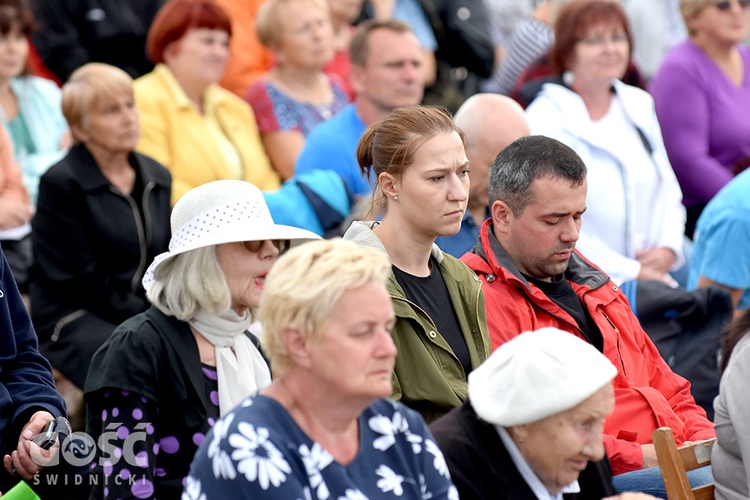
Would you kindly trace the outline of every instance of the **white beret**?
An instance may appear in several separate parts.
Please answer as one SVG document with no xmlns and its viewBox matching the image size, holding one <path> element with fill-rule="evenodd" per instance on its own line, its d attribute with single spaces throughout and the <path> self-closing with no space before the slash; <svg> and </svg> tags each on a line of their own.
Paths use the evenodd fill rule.
<svg viewBox="0 0 750 500">
<path fill-rule="evenodd" d="M 468 391 L 470 402 L 478 416 L 489 423 L 506 427 L 535 422 L 577 406 L 613 380 L 617 373 L 615 366 L 592 345 L 572 334 L 555 328 L 545 328 L 534 331 L 524 332 L 497 348 L 485 362 L 468 375 Z"/>
</svg>

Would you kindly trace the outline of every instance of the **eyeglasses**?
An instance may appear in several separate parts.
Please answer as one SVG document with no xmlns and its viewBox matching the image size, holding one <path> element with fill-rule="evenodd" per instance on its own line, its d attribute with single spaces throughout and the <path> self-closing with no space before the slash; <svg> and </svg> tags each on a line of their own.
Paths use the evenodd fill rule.
<svg viewBox="0 0 750 500">
<path fill-rule="evenodd" d="M 290 240 L 255 240 L 253 241 L 247 241 L 243 242 L 244 247 L 249 251 L 253 253 L 259 252 L 264 245 L 266 241 L 270 241 L 273 246 L 275 246 L 280 253 L 284 253 L 289 249 L 290 245 Z"/>
<path fill-rule="evenodd" d="M 713 4 L 717 9 L 723 12 L 727 11 L 731 8 L 732 2 L 731 0 L 722 0 L 724 1 L 717 2 Z M 746 9 L 750 6 L 750 0 L 737 0 L 737 2 L 741 8 Z"/>
<path fill-rule="evenodd" d="M 584 45 L 592 47 L 603 47 L 609 40 L 615 45 L 629 42 L 627 35 L 623 32 L 613 34 L 610 38 L 602 34 L 598 34 L 592 35 L 579 39 L 578 42 Z M 741 0 L 744 1 L 750 2 L 750 0 Z"/>
</svg>

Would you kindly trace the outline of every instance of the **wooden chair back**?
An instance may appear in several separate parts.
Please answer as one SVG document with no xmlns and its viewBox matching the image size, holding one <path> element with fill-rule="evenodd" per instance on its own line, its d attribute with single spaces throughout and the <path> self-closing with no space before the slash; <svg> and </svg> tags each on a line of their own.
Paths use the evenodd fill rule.
<svg viewBox="0 0 750 500">
<path fill-rule="evenodd" d="M 668 500 L 714 500 L 714 484 L 709 484 L 692 489 L 687 476 L 687 471 L 711 464 L 711 451 L 716 439 L 711 439 L 690 444 L 678 448 L 672 430 L 668 427 L 662 427 L 655 430 L 652 436 Z"/>
</svg>

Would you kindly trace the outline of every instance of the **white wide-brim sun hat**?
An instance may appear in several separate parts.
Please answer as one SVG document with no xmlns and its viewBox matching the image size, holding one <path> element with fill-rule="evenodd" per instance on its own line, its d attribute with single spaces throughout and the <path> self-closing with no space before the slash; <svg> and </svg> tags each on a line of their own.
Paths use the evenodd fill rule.
<svg viewBox="0 0 750 500">
<path fill-rule="evenodd" d="M 169 251 L 156 256 L 141 281 L 147 291 L 153 284 L 155 270 L 162 264 L 177 255 L 200 248 L 234 242 L 273 240 L 289 240 L 294 245 L 305 241 L 321 239 L 319 235 L 307 230 L 290 226 L 275 224 L 260 189 L 248 182 L 237 180 L 218 180 L 201 185 L 189 191 L 177 201 L 172 211 L 170 222 L 172 234 L 169 245 Z"/>
</svg>

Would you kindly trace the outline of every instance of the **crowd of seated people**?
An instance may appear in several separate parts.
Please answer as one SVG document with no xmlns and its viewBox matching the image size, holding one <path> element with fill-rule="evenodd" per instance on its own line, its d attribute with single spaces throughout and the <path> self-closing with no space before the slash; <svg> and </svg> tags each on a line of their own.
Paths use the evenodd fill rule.
<svg viewBox="0 0 750 500">
<path fill-rule="evenodd" d="M 38 492 L 44 498 L 287 498 L 376 498 L 386 493 L 417 498 L 644 499 L 666 495 L 650 434 L 658 425 L 670 425 L 679 444 L 718 437 L 714 465 L 688 473 L 693 486 L 716 481 L 716 498 L 745 498 L 750 488 L 744 466 L 743 424 L 750 412 L 741 402 L 750 272 L 743 268 L 747 174 L 737 176 L 749 162 L 741 110 L 750 80 L 744 41 L 750 29 L 750 1 L 678 0 L 689 38 L 668 53 L 648 90 L 631 56 L 635 43 L 624 8 L 611 0 L 568 0 L 558 13 L 556 0 L 537 5 L 536 21 L 544 24 L 549 75 L 525 87 L 527 114 L 508 97 L 483 93 L 466 100 L 454 119 L 445 109 L 419 105 L 435 73 L 437 46 L 428 44 L 435 13 L 416 1 L 262 0 L 141 0 L 117 9 L 104 3 L 0 1 L 0 113 L 0 243 L 5 256 L 0 303 L 16 337 L 0 340 L 0 402 L 4 407 L 2 494 L 23 478 L 34 489 L 34 474 L 68 474 L 53 465 L 56 455 L 65 463 L 65 432 L 54 432 L 58 445 L 43 453 L 31 440 L 56 416 L 77 417 L 73 425 L 113 447 L 99 450 L 82 473 L 92 479 L 82 489 Z M 662 358 L 619 286 L 627 280 L 654 279 L 674 285 L 670 274 L 682 266 L 691 220 L 698 222 L 689 285 L 727 288 L 737 312 L 723 351 L 724 369 L 714 425 L 691 395 L 691 385 Z M 339 178 L 369 215 L 342 228 L 343 240 L 316 242 L 318 235 L 276 222 L 264 196 L 321 170 Z M 27 73 L 36 51 L 60 85 Z M 63 401 L 48 390 L 54 383 L 78 389 L 78 399 Z M 16 382 L 12 370 L 19 369 L 40 386 L 26 404 L 26 381 Z M 547 383 L 522 374 L 554 365 Z M 497 51 L 496 69 L 511 63 L 512 52 Z M 308 199 L 327 199 L 299 182 Z M 373 19 L 351 24 L 363 7 Z M 698 112 L 678 100 L 687 91 Z M 515 16 L 519 28 L 532 13 Z"/>
</svg>

